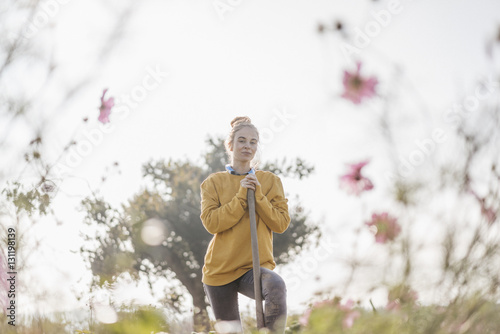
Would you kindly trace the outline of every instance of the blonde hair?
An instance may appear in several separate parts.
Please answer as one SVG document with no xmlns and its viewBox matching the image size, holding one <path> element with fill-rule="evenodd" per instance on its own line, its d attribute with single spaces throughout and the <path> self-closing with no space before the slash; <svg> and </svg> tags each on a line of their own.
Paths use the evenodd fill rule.
<svg viewBox="0 0 500 334">
<path fill-rule="evenodd" d="M 225 144 L 226 152 L 229 158 L 232 159 L 232 154 L 231 150 L 233 146 L 234 139 L 236 132 L 240 130 L 245 127 L 249 127 L 254 130 L 257 134 L 257 139 L 259 139 L 259 133 L 256 127 L 251 123 L 251 119 L 249 117 L 245 116 L 238 116 L 233 119 L 230 124 L 232 128 L 228 135 L 227 140 L 226 138 Z"/>
</svg>

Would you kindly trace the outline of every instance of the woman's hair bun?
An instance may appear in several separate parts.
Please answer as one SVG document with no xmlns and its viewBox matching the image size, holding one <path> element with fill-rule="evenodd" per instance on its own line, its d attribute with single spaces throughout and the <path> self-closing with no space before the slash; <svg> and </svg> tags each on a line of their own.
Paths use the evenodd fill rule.
<svg viewBox="0 0 500 334">
<path fill-rule="evenodd" d="M 235 117 L 231 122 L 231 127 L 233 127 L 240 123 L 250 123 L 251 125 L 251 119 L 249 117 L 245 116 L 238 116 L 240 117 Z"/>
</svg>

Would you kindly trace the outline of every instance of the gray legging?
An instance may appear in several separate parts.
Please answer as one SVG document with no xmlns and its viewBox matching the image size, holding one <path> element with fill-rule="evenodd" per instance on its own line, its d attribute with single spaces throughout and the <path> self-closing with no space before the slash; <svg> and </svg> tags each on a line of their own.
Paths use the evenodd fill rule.
<svg viewBox="0 0 500 334">
<path fill-rule="evenodd" d="M 240 321 L 238 302 L 238 292 L 255 300 L 253 273 L 253 268 L 234 281 L 222 286 L 212 286 L 204 284 L 204 288 L 209 300 L 217 321 Z M 286 322 L 287 309 L 286 302 L 286 287 L 282 278 L 271 270 L 261 267 L 261 272 L 262 298 L 265 302 L 265 312 L 264 316 L 266 327 L 274 333 L 284 333 Z"/>
</svg>

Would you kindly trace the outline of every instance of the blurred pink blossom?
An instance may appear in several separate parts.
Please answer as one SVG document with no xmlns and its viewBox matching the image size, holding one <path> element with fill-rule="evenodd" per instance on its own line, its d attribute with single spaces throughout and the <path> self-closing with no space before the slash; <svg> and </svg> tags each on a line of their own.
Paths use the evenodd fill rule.
<svg viewBox="0 0 500 334">
<path fill-rule="evenodd" d="M 376 229 L 375 236 L 375 241 L 378 243 L 385 243 L 389 240 L 390 241 L 394 240 L 399 234 L 401 232 L 401 228 L 396 219 L 388 215 L 389 214 L 385 212 L 380 214 L 372 214 L 372 220 L 364 224 L 372 228 L 372 227 Z"/>
<path fill-rule="evenodd" d="M 496 211 L 492 208 L 491 207 L 487 208 L 484 206 L 482 206 L 481 211 L 483 215 L 486 219 L 489 225 L 493 224 L 497 218 L 497 216 Z"/>
<path fill-rule="evenodd" d="M 340 177 L 340 186 L 345 189 L 349 193 L 354 195 L 359 196 L 361 192 L 366 191 L 373 189 L 373 185 L 371 181 L 367 178 L 361 175 L 361 169 L 370 162 L 368 160 L 355 164 L 350 164 L 348 173 Z"/>
<path fill-rule="evenodd" d="M 312 309 L 310 308 L 308 308 L 301 316 L 298 321 L 303 326 L 307 326 Z"/>
<path fill-rule="evenodd" d="M 332 310 L 336 310 L 337 313 L 339 309 L 343 314 L 342 325 L 344 329 L 349 328 L 353 326 L 355 320 L 361 315 L 359 311 L 353 310 L 354 302 L 350 299 L 343 305 L 339 303 L 340 299 L 336 299 L 332 300 L 327 300 L 315 303 L 311 308 L 307 309 L 304 313 L 299 319 L 299 323 L 304 326 L 308 325 L 310 316 L 314 309 L 318 309 L 326 307 L 331 307 Z"/>
<path fill-rule="evenodd" d="M 323 301 L 317 302 L 312 305 L 312 307 L 308 308 L 304 313 L 299 319 L 299 323 L 304 326 L 305 326 L 308 324 L 310 316 L 314 308 L 320 308 L 329 305 L 333 305 L 333 301 L 329 300 L 325 300 Z"/>
<path fill-rule="evenodd" d="M 355 320 L 361 316 L 360 312 L 356 310 L 353 310 L 354 302 L 354 301 L 350 299 L 344 304 L 346 305 L 340 305 L 340 309 L 344 312 L 345 312 L 345 315 L 343 319 L 343 325 L 344 329 L 346 328 L 350 328 L 352 327 Z"/>
<path fill-rule="evenodd" d="M 497 217 L 497 212 L 491 206 L 487 206 L 486 203 L 486 199 L 479 196 L 474 190 L 470 189 L 469 188 L 469 192 L 476 198 L 480 205 L 481 209 L 481 213 L 486 220 L 489 225 L 493 224 L 496 221 Z"/>
<path fill-rule="evenodd" d="M 100 114 L 98 118 L 99 121 L 104 124 L 109 122 L 109 116 L 111 112 L 111 108 L 115 105 L 113 96 L 106 100 L 104 99 L 105 95 L 108 90 L 109 89 L 104 89 L 103 92 L 101 99 L 101 105 L 99 109 L 100 110 Z"/>
<path fill-rule="evenodd" d="M 375 86 L 378 84 L 378 80 L 374 77 L 368 78 L 363 78 L 360 74 L 361 63 L 358 61 L 356 72 L 352 73 L 344 70 L 344 76 L 343 80 L 344 92 L 341 96 L 351 101 L 355 104 L 360 104 L 364 98 L 370 98 L 376 94 L 375 90 Z"/>
</svg>

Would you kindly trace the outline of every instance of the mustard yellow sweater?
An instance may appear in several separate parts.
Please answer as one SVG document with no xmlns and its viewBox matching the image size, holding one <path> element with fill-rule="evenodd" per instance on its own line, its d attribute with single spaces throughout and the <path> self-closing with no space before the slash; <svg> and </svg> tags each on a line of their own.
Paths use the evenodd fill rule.
<svg viewBox="0 0 500 334">
<path fill-rule="evenodd" d="M 201 185 L 201 219 L 208 232 L 214 235 L 209 244 L 205 258 L 202 282 L 208 285 L 219 286 L 232 282 L 252 268 L 252 257 L 250 223 L 247 202 L 247 188 L 241 187 L 240 182 L 246 175 L 234 175 L 227 172 L 219 172 L 210 175 Z M 272 232 L 282 233 L 288 228 L 290 221 L 287 203 L 280 178 L 271 172 L 263 171 L 256 171 L 256 176 L 261 185 L 257 187 L 255 192 L 256 210 L 256 217 L 260 262 L 260 266 L 271 270 L 276 266 L 273 257 L 273 237 Z"/>
</svg>

